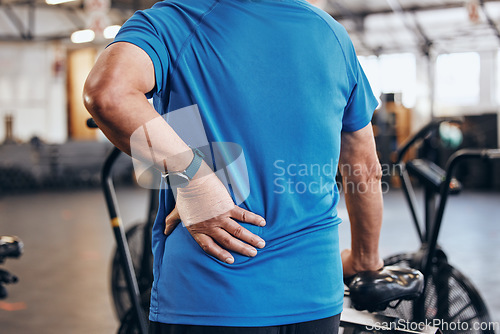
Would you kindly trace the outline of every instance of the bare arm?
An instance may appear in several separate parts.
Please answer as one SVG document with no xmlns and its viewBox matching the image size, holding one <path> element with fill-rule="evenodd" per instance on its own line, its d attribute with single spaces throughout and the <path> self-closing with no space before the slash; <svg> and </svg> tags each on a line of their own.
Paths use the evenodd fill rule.
<svg viewBox="0 0 500 334">
<path fill-rule="evenodd" d="M 143 50 L 131 44 L 122 42 L 111 45 L 102 53 L 88 77 L 84 87 L 84 101 L 86 107 L 100 128 L 112 143 L 130 156 L 131 151 L 130 144 L 130 139 L 133 133 L 145 125 L 154 126 L 150 132 L 159 138 L 151 138 L 155 145 L 155 150 L 172 165 L 168 168 L 179 170 L 188 165 L 193 155 L 182 154 L 191 150 L 166 122 L 155 121 L 159 115 L 150 104 L 144 95 L 155 87 L 154 69 L 151 60 Z M 163 165 L 158 165 L 157 169 L 163 169 Z M 169 159 L 169 157 L 176 157 L 176 159 Z"/>
<path fill-rule="evenodd" d="M 380 258 L 378 249 L 379 238 L 382 222 L 383 203 L 380 183 L 382 174 L 381 167 L 377 156 L 371 123 L 364 128 L 355 132 L 343 132 L 341 140 L 341 150 L 339 166 L 343 181 L 346 204 L 351 225 L 351 250 L 345 250 L 342 254 L 342 260 L 344 268 L 344 276 L 349 276 L 361 271 L 381 269 L 383 262 Z"/>
<path fill-rule="evenodd" d="M 131 154 L 131 138 L 136 131 L 142 131 L 147 139 L 134 153 L 134 158 L 150 159 L 149 163 L 162 171 L 180 171 L 185 169 L 194 157 L 191 149 L 159 115 L 149 103 L 145 95 L 155 87 L 155 77 L 153 64 L 147 53 L 138 47 L 128 43 L 120 42 L 111 45 L 102 53 L 87 79 L 84 89 L 84 101 L 87 108 L 103 132 L 111 142 L 127 154 Z M 176 207 L 179 217 L 186 225 L 192 236 L 205 251 L 223 261 L 231 264 L 234 260 L 228 250 L 232 250 L 248 256 L 254 256 L 257 252 L 254 247 L 262 248 L 265 244 L 263 240 L 242 227 L 234 219 L 262 226 L 265 222 L 263 218 L 236 206 L 224 186 L 204 162 L 193 180 L 184 188 L 177 189 L 177 198 Z"/>
</svg>

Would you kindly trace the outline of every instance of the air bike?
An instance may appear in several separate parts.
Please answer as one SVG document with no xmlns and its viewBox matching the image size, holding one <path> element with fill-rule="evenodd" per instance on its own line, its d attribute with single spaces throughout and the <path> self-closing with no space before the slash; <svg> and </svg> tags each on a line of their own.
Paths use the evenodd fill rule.
<svg viewBox="0 0 500 334">
<path fill-rule="evenodd" d="M 396 164 L 404 195 L 408 203 L 411 215 L 421 246 L 416 252 L 395 255 L 385 259 L 385 265 L 395 265 L 399 267 L 409 267 L 417 269 L 423 273 L 425 283 L 423 292 L 420 297 L 410 301 L 403 301 L 394 308 L 388 308 L 383 314 L 409 320 L 415 323 L 430 323 L 439 326 L 443 333 L 486 334 L 494 334 L 495 331 L 485 304 L 480 295 L 470 280 L 450 264 L 444 251 L 438 244 L 438 238 L 446 205 L 450 195 L 458 194 L 463 187 L 453 176 L 456 169 L 462 162 L 473 159 L 478 160 L 487 160 L 500 159 L 500 149 L 463 149 L 456 152 L 448 159 L 444 169 L 426 159 L 412 159 L 405 163 L 403 159 L 408 151 L 415 147 L 438 130 L 443 122 L 457 123 L 461 120 L 447 119 L 433 121 L 424 127 L 405 142 L 397 152 Z M 424 206 L 424 220 L 423 223 L 417 214 L 417 203 L 413 185 L 416 180 L 423 186 Z"/>
</svg>

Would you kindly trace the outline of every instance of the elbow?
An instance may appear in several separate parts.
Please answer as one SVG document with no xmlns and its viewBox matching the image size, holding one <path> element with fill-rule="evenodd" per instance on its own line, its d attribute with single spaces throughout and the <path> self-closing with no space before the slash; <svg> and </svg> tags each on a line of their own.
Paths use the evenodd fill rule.
<svg viewBox="0 0 500 334">
<path fill-rule="evenodd" d="M 346 169 L 344 166 L 344 172 L 342 175 L 344 191 L 346 195 L 354 196 L 372 194 L 379 194 L 381 191 L 381 181 L 383 174 L 381 166 L 377 161 L 376 163 L 360 165 Z M 346 172 L 347 169 L 350 172 Z"/>
<path fill-rule="evenodd" d="M 377 162 L 372 164 L 368 164 L 364 166 L 364 170 L 361 174 L 359 179 L 358 182 L 361 182 L 369 184 L 379 183 L 381 180 L 383 175 L 381 166 L 379 162 L 377 161 Z"/>
<path fill-rule="evenodd" d="M 356 184 L 377 184 L 381 181 L 383 174 L 382 168 L 378 160 L 370 163 L 359 164 L 349 165 L 343 165 L 341 169 L 343 179 L 348 182 Z"/>
<path fill-rule="evenodd" d="M 114 88 L 104 83 L 94 81 L 89 77 L 86 82 L 84 86 L 83 93 L 83 101 L 86 108 L 91 115 L 96 119 L 105 119 L 107 115 L 111 114 L 118 103 L 119 95 Z"/>
<path fill-rule="evenodd" d="M 369 182 L 376 183 L 380 182 L 382 180 L 383 174 L 382 168 L 380 163 L 377 161 L 370 166 L 369 173 L 367 174 L 367 178 Z"/>
</svg>

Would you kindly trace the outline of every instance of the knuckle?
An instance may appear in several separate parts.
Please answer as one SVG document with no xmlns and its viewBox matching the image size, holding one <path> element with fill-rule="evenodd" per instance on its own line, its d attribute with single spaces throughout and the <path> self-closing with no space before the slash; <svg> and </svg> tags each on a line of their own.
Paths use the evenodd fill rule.
<svg viewBox="0 0 500 334">
<path fill-rule="evenodd" d="M 245 222 L 247 221 L 246 218 L 247 220 L 247 215 L 246 211 L 242 211 L 241 214 L 241 221 Z"/>
<path fill-rule="evenodd" d="M 241 226 L 237 226 L 239 227 L 236 227 L 233 233 L 234 236 L 240 238 L 243 233 L 243 228 Z"/>
<path fill-rule="evenodd" d="M 232 238 L 230 237 L 224 237 L 221 241 L 222 244 L 226 247 L 231 247 L 233 244 Z"/>
<path fill-rule="evenodd" d="M 209 244 L 205 243 L 201 243 L 200 245 L 204 252 L 209 253 L 212 251 L 212 246 Z"/>
</svg>

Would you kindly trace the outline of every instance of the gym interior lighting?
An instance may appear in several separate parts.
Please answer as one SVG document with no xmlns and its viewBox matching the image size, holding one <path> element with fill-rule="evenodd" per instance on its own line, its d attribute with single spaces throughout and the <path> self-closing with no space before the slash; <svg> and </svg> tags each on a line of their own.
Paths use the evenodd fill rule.
<svg viewBox="0 0 500 334">
<path fill-rule="evenodd" d="M 93 30 L 89 29 L 84 29 L 86 30 L 81 30 L 73 32 L 71 36 L 71 41 L 74 43 L 85 43 L 93 41 L 95 37 L 95 34 Z"/>
<path fill-rule="evenodd" d="M 115 38 L 116 34 L 117 34 L 121 27 L 120 25 L 112 25 L 107 27 L 106 27 L 103 32 L 103 35 L 105 39 L 111 39 Z"/>
<path fill-rule="evenodd" d="M 69 2 L 75 1 L 77 0 L 46 0 L 46 3 L 50 5 L 56 5 Z"/>
</svg>

